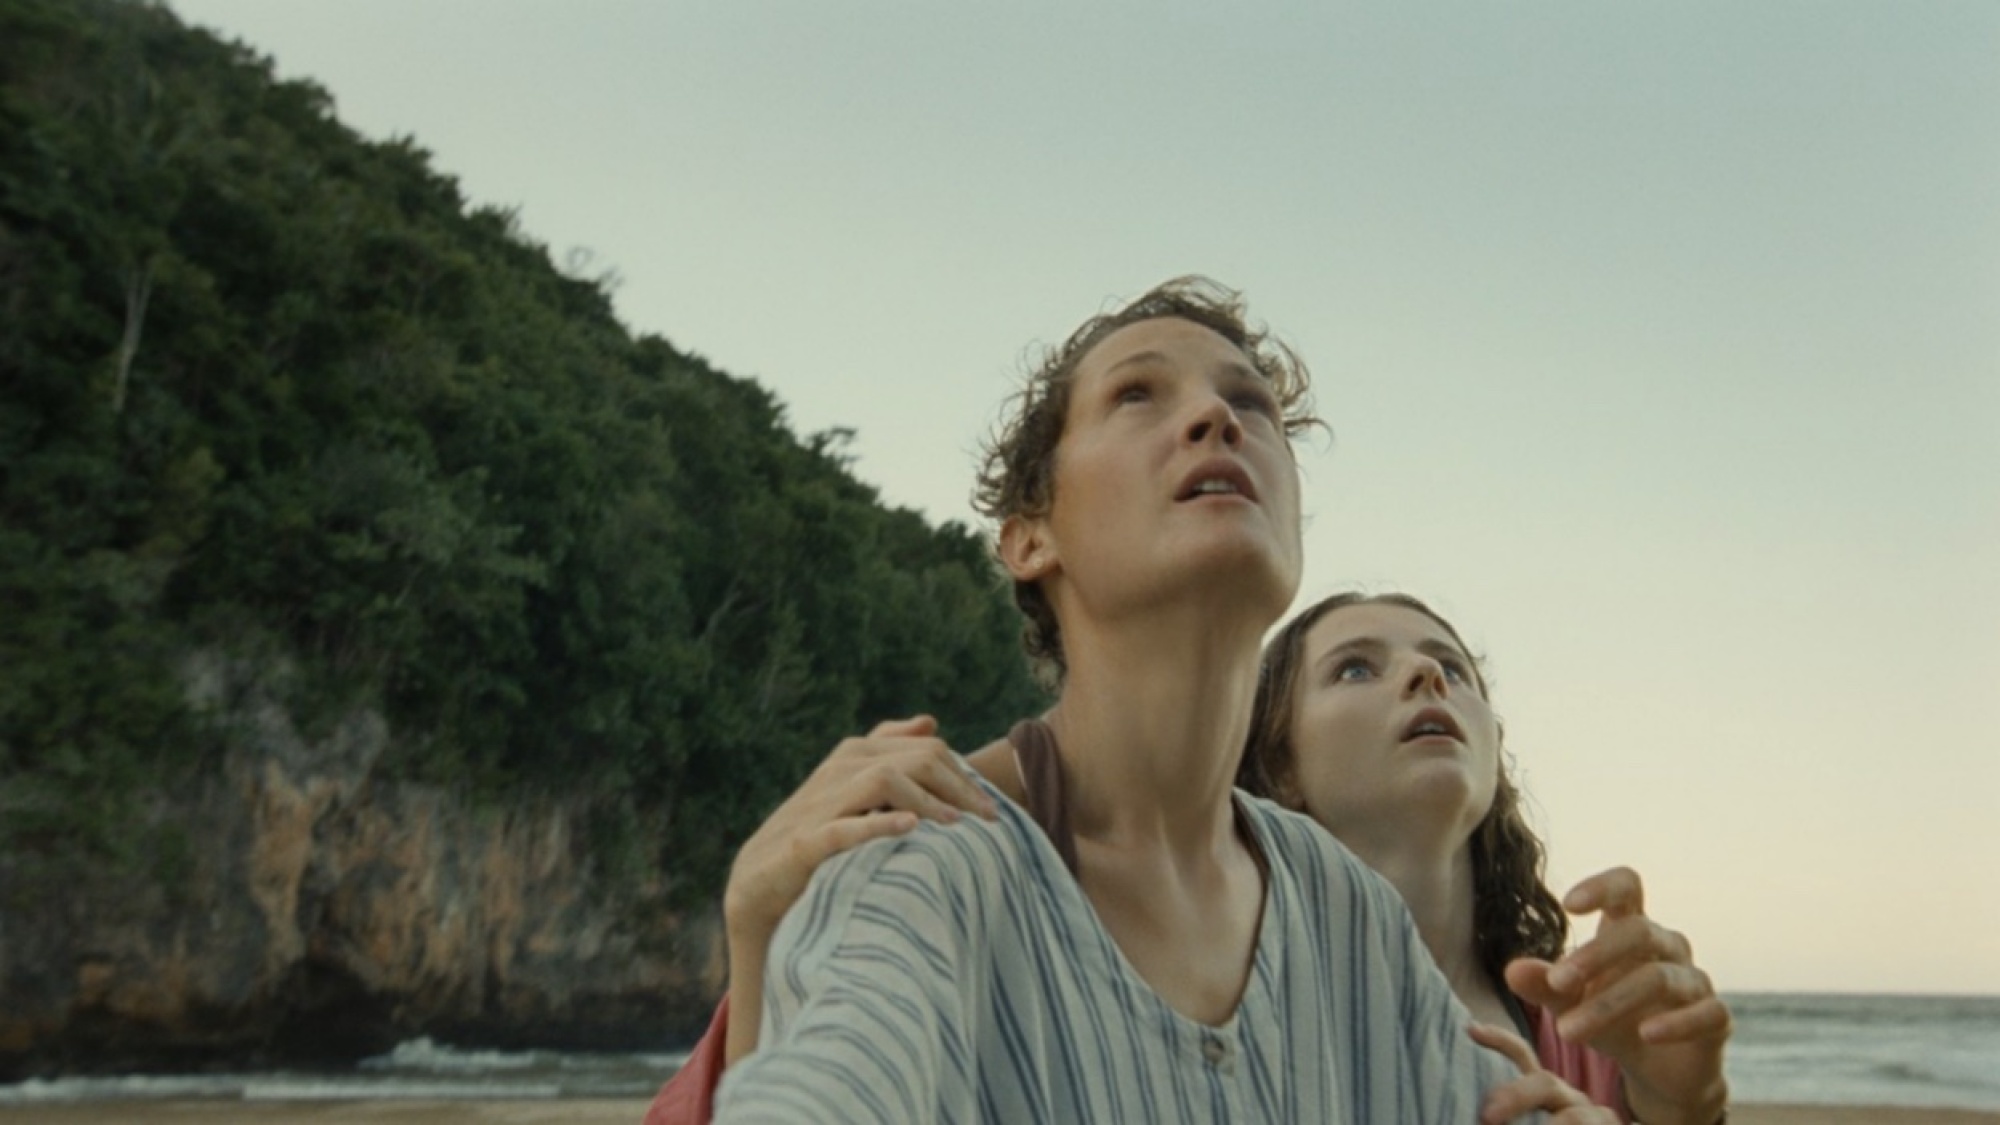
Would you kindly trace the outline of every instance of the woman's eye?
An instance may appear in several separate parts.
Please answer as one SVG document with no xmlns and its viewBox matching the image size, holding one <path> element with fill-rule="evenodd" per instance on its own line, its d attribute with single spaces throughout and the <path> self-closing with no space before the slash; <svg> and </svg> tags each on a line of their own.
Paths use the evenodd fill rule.
<svg viewBox="0 0 2000 1125">
<path fill-rule="evenodd" d="M 1240 412 L 1255 414 L 1275 419 L 1279 410 L 1275 401 L 1268 393 L 1260 391 L 1246 391 L 1231 397 L 1231 408 Z"/>
<path fill-rule="evenodd" d="M 1149 388 L 1142 384 L 1135 383 L 1122 386 L 1116 390 L 1113 397 L 1116 404 L 1121 405 L 1136 403 L 1142 403 L 1150 400 L 1152 396 Z"/>
<path fill-rule="evenodd" d="M 1362 657 L 1351 657 L 1338 663 L 1333 670 L 1333 680 L 1337 682 L 1361 682 L 1373 678 L 1374 668 Z"/>
<path fill-rule="evenodd" d="M 1470 686 L 1472 682 L 1469 672 L 1463 664 L 1455 660 L 1449 659 L 1440 660 L 1440 665 L 1448 682 L 1462 686 Z"/>
</svg>

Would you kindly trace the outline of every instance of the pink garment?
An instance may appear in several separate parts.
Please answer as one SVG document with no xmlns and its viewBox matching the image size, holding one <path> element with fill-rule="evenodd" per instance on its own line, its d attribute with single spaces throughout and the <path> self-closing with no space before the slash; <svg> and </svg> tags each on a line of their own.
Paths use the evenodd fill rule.
<svg viewBox="0 0 2000 1125">
<path fill-rule="evenodd" d="M 642 1125 L 705 1125 L 712 1120 L 714 1098 L 725 1065 L 729 999 L 725 993 L 718 1005 L 709 1027 L 683 1066 L 661 1089 L 649 1107 Z"/>
<path fill-rule="evenodd" d="M 1592 1102 L 1612 1109 L 1622 1122 L 1631 1123 L 1630 1113 L 1625 1104 L 1620 1073 L 1616 1062 L 1589 1047 L 1562 1039 L 1558 1033 L 1555 1020 L 1539 1007 L 1522 1002 L 1533 1032 L 1533 1043 L 1541 1066 L 1590 1098 Z"/>
</svg>

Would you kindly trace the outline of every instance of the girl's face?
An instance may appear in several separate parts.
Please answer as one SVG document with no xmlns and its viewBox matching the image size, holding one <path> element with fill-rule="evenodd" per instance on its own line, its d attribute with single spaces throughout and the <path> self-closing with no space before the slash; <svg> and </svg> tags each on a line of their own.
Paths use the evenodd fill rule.
<svg viewBox="0 0 2000 1125">
<path fill-rule="evenodd" d="M 1062 438 L 1057 446 L 1052 510 L 1034 524 L 1039 579 L 1061 576 L 1064 595 L 1102 617 L 1146 610 L 1164 600 L 1208 593 L 1253 605 L 1266 625 L 1282 613 L 1296 591 L 1302 563 L 1297 472 L 1279 408 L 1266 382 L 1239 349 L 1209 328 L 1171 317 L 1121 327 L 1090 350 L 1077 367 Z"/>
<path fill-rule="evenodd" d="M 1453 847 L 1467 841 L 1494 801 L 1499 765 L 1500 730 L 1473 663 L 1448 630 L 1423 612 L 1393 603 L 1363 602 L 1331 611 L 1307 630 L 1290 736 L 1295 750 L 1295 794 L 1305 811 L 1342 839 L 1393 841 L 1418 831 L 1446 832 Z"/>
</svg>

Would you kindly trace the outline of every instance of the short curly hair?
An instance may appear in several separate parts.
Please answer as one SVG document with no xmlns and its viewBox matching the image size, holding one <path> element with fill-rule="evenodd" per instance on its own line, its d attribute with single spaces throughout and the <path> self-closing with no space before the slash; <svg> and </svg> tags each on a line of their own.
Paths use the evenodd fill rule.
<svg viewBox="0 0 2000 1125">
<path fill-rule="evenodd" d="M 1262 326 L 1250 324 L 1242 294 L 1205 277 L 1190 275 L 1165 281 L 1118 308 L 1085 321 L 1061 345 L 1044 350 L 985 446 L 973 496 L 974 508 L 998 525 L 1013 516 L 1045 516 L 1053 504 L 1056 451 L 1064 432 L 1076 368 L 1096 345 L 1118 330 L 1143 321 L 1166 318 L 1181 319 L 1212 330 L 1239 349 L 1268 384 L 1278 404 L 1287 436 L 1324 424 L 1312 411 L 1309 371 L 1296 353 Z M 1059 686 L 1067 669 L 1061 632 L 1052 604 L 1037 582 L 1015 581 L 1014 601 L 1026 619 L 1021 643 L 1040 677 L 1051 688 Z"/>
<path fill-rule="evenodd" d="M 1570 925 L 1557 897 L 1545 884 L 1545 850 L 1524 817 L 1520 795 L 1502 755 L 1493 804 L 1471 835 L 1475 944 L 1482 966 L 1495 981 L 1504 980 L 1503 969 L 1514 958 L 1526 956 L 1554 959 L 1563 953 Z M 1296 615 L 1267 643 L 1247 741 L 1236 784 L 1250 793 L 1297 805 L 1297 751 L 1292 739 L 1292 722 L 1305 663 L 1305 638 L 1314 625 L 1337 610 L 1357 605 L 1386 604 L 1413 610 L 1436 622 L 1473 661 L 1474 680 L 1482 697 L 1489 697 L 1483 665 L 1471 652 L 1454 626 L 1424 602 L 1407 594 L 1346 592 L 1330 596 Z"/>
</svg>

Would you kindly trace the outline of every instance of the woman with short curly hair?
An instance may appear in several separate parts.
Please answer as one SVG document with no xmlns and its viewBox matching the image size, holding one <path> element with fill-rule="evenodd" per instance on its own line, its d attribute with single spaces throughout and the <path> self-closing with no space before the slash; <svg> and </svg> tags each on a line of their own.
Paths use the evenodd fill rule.
<svg viewBox="0 0 2000 1125">
<path fill-rule="evenodd" d="M 986 751 L 980 789 L 995 813 L 881 836 L 824 862 L 769 938 L 756 1049 L 729 1068 L 714 1101 L 715 1121 L 1330 1121 L 1467 1122 L 1519 1072 L 1469 1037 L 1467 1016 L 1428 957 L 1396 893 L 1304 817 L 1234 791 L 1264 636 L 1295 596 L 1302 566 L 1300 487 L 1290 436 L 1303 415 L 1305 372 L 1247 325 L 1235 293 L 1185 278 L 1086 324 L 1038 370 L 982 473 L 982 509 L 997 522 L 996 555 L 1013 582 L 1046 610 L 1037 653 L 1059 668 L 1057 700 Z"/>
</svg>

